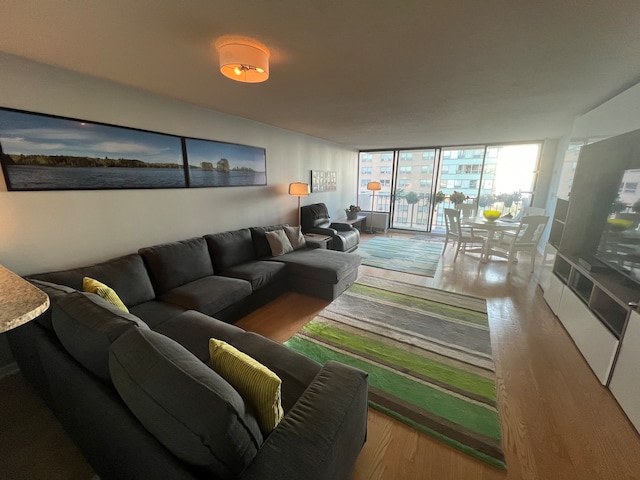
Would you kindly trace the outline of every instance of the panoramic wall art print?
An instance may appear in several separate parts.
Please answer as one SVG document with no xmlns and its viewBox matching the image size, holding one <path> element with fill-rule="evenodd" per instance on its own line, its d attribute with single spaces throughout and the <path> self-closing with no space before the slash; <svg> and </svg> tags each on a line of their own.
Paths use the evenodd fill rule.
<svg viewBox="0 0 640 480">
<path fill-rule="evenodd" d="M 266 185 L 266 158 L 265 149 L 256 147 L 220 142 L 185 138 L 188 166 L 189 186 L 194 187 L 240 186 L 249 185 Z"/>
<path fill-rule="evenodd" d="M 0 160 L 8 191 L 50 190 L 143 189 L 231 186 L 266 185 L 266 151 L 262 148 L 232 144 L 208 140 L 198 140 L 165 134 L 80 120 L 0 108 Z"/>
</svg>

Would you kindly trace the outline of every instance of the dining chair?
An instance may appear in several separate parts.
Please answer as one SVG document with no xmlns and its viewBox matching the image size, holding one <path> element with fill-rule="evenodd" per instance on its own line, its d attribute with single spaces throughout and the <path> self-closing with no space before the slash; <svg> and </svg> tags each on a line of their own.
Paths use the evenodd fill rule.
<svg viewBox="0 0 640 480">
<path fill-rule="evenodd" d="M 543 216 L 546 212 L 544 208 L 539 207 L 535 207 L 527 206 L 529 207 L 525 207 L 522 211 L 522 217 L 535 215 L 539 216 Z"/>
<path fill-rule="evenodd" d="M 535 255 L 537 251 L 537 246 L 548 222 L 550 216 L 540 215 L 529 215 L 523 217 L 517 229 L 513 235 L 503 235 L 494 243 L 493 241 L 489 246 L 489 258 L 494 248 L 505 251 L 507 255 L 509 273 L 513 264 L 517 259 L 517 252 L 522 251 L 530 253 L 531 257 L 531 271 L 533 274 L 535 262 Z"/>
<path fill-rule="evenodd" d="M 458 208 L 461 214 L 461 217 L 466 218 L 475 216 L 477 207 L 475 203 L 476 202 L 469 204 L 459 204 Z"/>
<path fill-rule="evenodd" d="M 442 252 L 442 256 L 445 253 L 449 240 L 453 240 L 455 246 L 457 243 L 456 252 L 453 261 L 455 261 L 462 246 L 463 253 L 464 253 L 468 244 L 479 244 L 483 249 L 484 247 L 485 238 L 474 233 L 472 228 L 464 227 L 461 225 L 460 211 L 454 209 L 444 208 L 444 214 L 446 233 L 445 240 Z"/>
</svg>

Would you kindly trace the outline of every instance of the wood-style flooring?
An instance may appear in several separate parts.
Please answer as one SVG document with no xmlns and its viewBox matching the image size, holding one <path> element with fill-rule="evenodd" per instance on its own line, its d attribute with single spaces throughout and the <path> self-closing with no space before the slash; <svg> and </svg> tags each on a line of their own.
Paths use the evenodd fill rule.
<svg viewBox="0 0 640 480">
<path fill-rule="evenodd" d="M 502 471 L 474 459 L 370 408 L 367 441 L 356 464 L 353 479 L 362 480 L 390 479 L 481 480 L 623 480 L 640 479 L 640 438 L 608 390 L 599 383 L 564 329 L 543 300 L 536 273 L 530 275 L 528 257 L 524 257 L 507 278 L 506 261 L 496 260 L 482 265 L 474 255 L 460 255 L 454 264 L 452 249 L 447 249 L 434 279 L 366 267 L 359 272 L 483 297 L 487 299 L 497 380 L 498 400 L 507 470 Z M 93 473 L 46 408 L 26 386 L 19 374 L 0 381 L 0 479 L 52 479 L 87 480 Z M 241 320 L 237 325 L 284 342 L 328 303 L 294 293 L 288 293 Z M 363 234 L 363 242 L 371 237 Z"/>
</svg>

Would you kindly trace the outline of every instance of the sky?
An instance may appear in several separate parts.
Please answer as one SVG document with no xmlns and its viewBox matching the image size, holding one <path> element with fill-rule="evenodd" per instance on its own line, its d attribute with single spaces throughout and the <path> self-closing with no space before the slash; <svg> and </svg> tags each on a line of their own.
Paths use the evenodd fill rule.
<svg viewBox="0 0 640 480">
<path fill-rule="evenodd" d="M 0 109 L 0 142 L 5 154 L 21 154 L 66 155 L 118 159 L 118 158 L 139 160 L 149 163 L 169 163 L 182 164 L 182 151 L 179 137 L 79 121 L 11 111 Z"/>
</svg>

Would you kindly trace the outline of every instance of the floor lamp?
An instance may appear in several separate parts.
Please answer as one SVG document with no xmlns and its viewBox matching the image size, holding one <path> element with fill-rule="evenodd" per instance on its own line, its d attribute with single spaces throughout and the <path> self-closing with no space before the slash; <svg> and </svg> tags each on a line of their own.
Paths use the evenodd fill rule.
<svg viewBox="0 0 640 480">
<path fill-rule="evenodd" d="M 374 233 L 373 226 L 373 213 L 375 202 L 375 191 L 380 191 L 381 189 L 381 183 L 376 181 L 371 181 L 373 182 L 368 182 L 367 186 L 367 190 L 371 191 L 372 193 L 372 205 L 371 212 L 369 233 Z"/>
<path fill-rule="evenodd" d="M 290 183 L 289 188 L 289 195 L 296 196 L 298 197 L 298 226 L 302 225 L 301 224 L 301 217 L 300 200 L 301 196 L 308 196 L 310 192 L 309 190 L 309 186 L 307 183 L 297 182 L 293 182 L 295 183 Z"/>
</svg>

